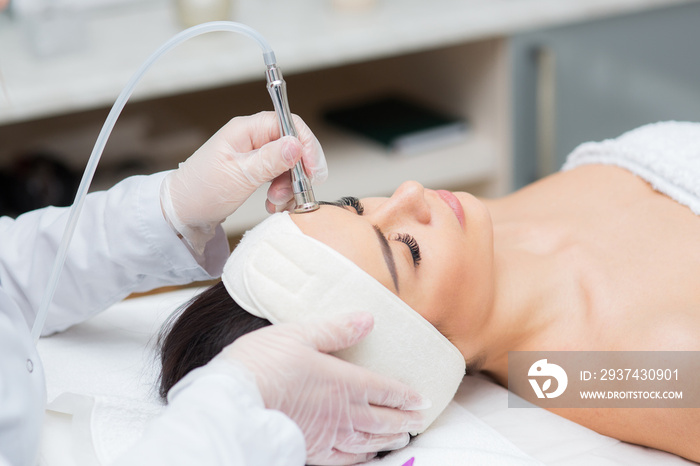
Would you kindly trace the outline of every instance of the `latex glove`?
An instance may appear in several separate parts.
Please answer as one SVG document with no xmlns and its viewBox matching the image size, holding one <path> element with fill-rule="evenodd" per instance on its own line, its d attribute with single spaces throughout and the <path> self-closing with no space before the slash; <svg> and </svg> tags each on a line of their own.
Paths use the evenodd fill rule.
<svg viewBox="0 0 700 466">
<path fill-rule="evenodd" d="M 233 118 L 173 172 L 168 174 L 161 187 L 161 203 L 165 217 L 177 232 L 181 234 L 198 254 L 202 253 L 207 242 L 215 236 L 215 228 L 247 200 L 250 195 L 267 182 L 272 182 L 267 193 L 266 209 L 270 212 L 280 211 L 291 206 L 290 202 L 293 198 L 289 171 L 299 159 L 303 160 L 307 175 L 312 183 L 320 183 L 327 178 L 327 165 L 320 144 L 306 124 L 297 115 L 293 116 L 299 138 L 287 137 L 280 138 L 279 124 L 275 112 L 262 112 L 252 116 Z"/>
<path fill-rule="evenodd" d="M 323 322 L 273 325 L 245 335 L 224 349 L 215 359 L 235 360 L 244 364 L 254 375 L 266 407 L 282 411 L 300 426 L 306 440 L 307 464 L 339 465 L 352 464 L 369 460 L 379 451 L 392 450 L 405 446 L 409 440 L 409 431 L 422 430 L 423 417 L 420 412 L 407 410 L 427 408 L 430 403 L 404 384 L 349 363 L 326 353 L 348 348 L 363 339 L 373 328 L 373 316 L 368 313 L 358 313 L 333 318 Z"/>
</svg>

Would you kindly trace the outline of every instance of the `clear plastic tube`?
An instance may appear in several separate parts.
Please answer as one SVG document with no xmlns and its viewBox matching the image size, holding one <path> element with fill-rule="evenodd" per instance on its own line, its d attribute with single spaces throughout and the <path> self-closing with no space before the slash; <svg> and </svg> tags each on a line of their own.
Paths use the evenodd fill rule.
<svg viewBox="0 0 700 466">
<path fill-rule="evenodd" d="M 234 32 L 242 34 L 256 41 L 262 49 L 265 65 L 270 66 L 276 64 L 275 56 L 268 42 L 255 30 L 243 24 L 225 21 L 217 21 L 198 25 L 185 30 L 174 36 L 151 55 L 134 74 L 119 95 L 111 109 L 96 141 L 84 172 L 73 203 L 70 210 L 68 220 L 53 266 L 46 291 L 42 298 L 32 330 L 32 336 L 36 342 L 40 336 L 46 320 L 49 308 L 55 292 L 65 260 L 68 248 L 77 224 L 82 207 L 98 163 L 117 119 L 137 84 L 149 68 L 164 54 L 181 43 L 199 35 L 211 32 Z"/>
</svg>

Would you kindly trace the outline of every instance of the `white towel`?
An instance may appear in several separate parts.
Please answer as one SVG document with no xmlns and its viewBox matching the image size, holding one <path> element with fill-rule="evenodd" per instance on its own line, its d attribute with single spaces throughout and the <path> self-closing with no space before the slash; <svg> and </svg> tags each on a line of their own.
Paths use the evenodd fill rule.
<svg viewBox="0 0 700 466">
<path fill-rule="evenodd" d="M 561 170 L 568 170 L 586 164 L 608 164 L 622 167 L 639 176 L 651 184 L 654 189 L 687 206 L 696 214 L 700 215 L 700 123 L 669 121 L 646 125 L 623 134 L 617 138 L 605 140 L 601 142 L 587 142 L 577 147 L 569 156 Z"/>
<path fill-rule="evenodd" d="M 414 458 L 413 466 L 433 466 L 437 465 L 454 466 L 470 465 L 487 466 L 545 466 L 541 462 L 529 456 L 463 407 L 457 402 L 453 400 L 428 431 L 413 439 L 407 447 L 391 453 L 385 457 L 368 462 L 367 466 L 403 466 L 410 458 Z"/>
<path fill-rule="evenodd" d="M 363 341 L 349 349 L 338 352 L 337 356 L 378 373 L 386 375 L 407 384 L 432 402 L 432 406 L 423 411 L 427 428 L 451 401 L 465 373 L 465 361 L 459 350 L 425 319 L 379 282 L 341 254 L 323 243 L 304 234 L 286 212 L 275 214 L 245 234 L 225 265 L 222 279 L 228 291 L 238 304 L 249 312 L 275 323 L 311 320 L 330 315 L 365 310 L 373 313 L 375 321 L 374 329 Z"/>
<path fill-rule="evenodd" d="M 39 340 L 38 348 L 45 369 L 47 384 L 47 423 L 53 426 L 62 413 L 72 417 L 70 424 L 71 433 L 66 440 L 70 445 L 51 443 L 50 434 L 42 447 L 45 457 L 44 464 L 79 465 L 107 464 L 113 461 L 140 437 L 148 422 L 164 408 L 157 395 L 156 380 L 160 369 L 153 351 L 154 335 L 158 333 L 166 316 L 202 290 L 191 288 L 186 290 L 124 301 L 95 317 L 64 332 Z M 60 455 L 65 455 L 65 449 L 70 450 L 71 457 L 60 461 Z"/>
</svg>

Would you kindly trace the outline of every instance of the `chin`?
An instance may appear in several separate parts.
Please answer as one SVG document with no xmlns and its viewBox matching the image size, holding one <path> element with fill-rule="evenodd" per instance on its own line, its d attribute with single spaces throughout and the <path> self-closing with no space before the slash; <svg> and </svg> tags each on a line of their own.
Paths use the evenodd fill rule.
<svg viewBox="0 0 700 466">
<path fill-rule="evenodd" d="M 472 194 L 465 192 L 453 192 L 462 205 L 468 223 L 476 223 L 480 225 L 489 225 L 489 229 L 492 222 L 489 210 L 484 203 Z"/>
</svg>

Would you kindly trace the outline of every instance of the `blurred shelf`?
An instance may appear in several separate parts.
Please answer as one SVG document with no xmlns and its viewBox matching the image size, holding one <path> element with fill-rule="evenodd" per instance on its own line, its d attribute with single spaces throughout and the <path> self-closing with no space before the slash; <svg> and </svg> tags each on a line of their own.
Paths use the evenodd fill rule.
<svg viewBox="0 0 700 466">
<path fill-rule="evenodd" d="M 271 44 L 285 73 L 308 71 L 508 35 L 524 30 L 598 18 L 694 1 L 690 0 L 473 0 L 381 0 L 375 9 L 365 13 L 343 14 L 332 9 L 329 2 L 318 0 L 239 0 L 234 19 L 258 29 Z M 165 0 L 145 0 L 141 3 L 128 3 L 123 6 L 89 10 L 82 13 L 86 30 L 83 50 L 53 57 L 41 58 L 32 53 L 26 33 L 26 23 L 0 14 L 0 63 L 9 100 L 0 93 L 0 124 L 30 120 L 111 105 L 130 76 L 153 51 L 180 30 L 170 2 Z M 209 34 L 182 45 L 163 58 L 147 75 L 132 97 L 136 100 L 164 96 L 261 79 L 264 73 L 264 66 L 255 44 L 250 40 L 230 34 Z"/>
</svg>

